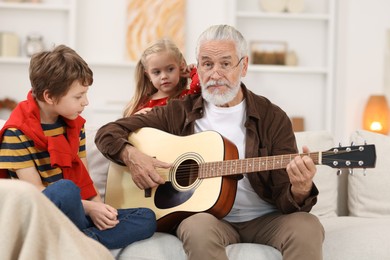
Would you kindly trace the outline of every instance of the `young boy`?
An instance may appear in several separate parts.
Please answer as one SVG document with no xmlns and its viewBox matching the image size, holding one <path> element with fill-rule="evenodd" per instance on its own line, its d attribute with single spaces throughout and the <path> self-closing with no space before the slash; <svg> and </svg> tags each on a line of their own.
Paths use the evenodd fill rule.
<svg viewBox="0 0 390 260">
<path fill-rule="evenodd" d="M 117 209 L 103 203 L 89 175 L 87 168 L 84 125 L 85 121 L 80 115 L 88 104 L 87 93 L 89 87 L 93 82 L 93 73 L 86 63 L 75 51 L 68 47 L 61 45 L 52 50 L 35 54 L 31 59 L 29 72 L 32 89 L 28 92 L 27 99 L 19 104 L 13 111 L 0 133 L 0 176 L 16 178 L 33 184 L 49 198 L 64 214 L 68 216 L 77 227 L 87 235 L 97 240 L 110 249 L 122 248 L 135 241 L 150 237 L 156 229 L 156 222 L 154 212 L 147 208 L 128 209 Z"/>
</svg>

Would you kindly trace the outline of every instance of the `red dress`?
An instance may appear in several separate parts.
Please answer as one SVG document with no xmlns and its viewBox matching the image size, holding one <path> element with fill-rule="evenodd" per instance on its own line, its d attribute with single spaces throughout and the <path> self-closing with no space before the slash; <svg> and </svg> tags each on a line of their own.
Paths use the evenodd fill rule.
<svg viewBox="0 0 390 260">
<path fill-rule="evenodd" d="M 179 98 L 182 98 L 187 95 L 192 94 L 200 93 L 201 89 L 197 72 L 197 68 L 193 68 L 190 73 L 191 80 L 190 87 L 189 89 L 185 89 L 180 93 Z M 137 108 L 137 112 L 138 111 L 144 108 L 151 108 L 157 106 L 163 106 L 167 104 L 168 98 L 169 97 L 163 97 L 165 98 L 156 99 L 144 100 L 147 101 Z"/>
</svg>

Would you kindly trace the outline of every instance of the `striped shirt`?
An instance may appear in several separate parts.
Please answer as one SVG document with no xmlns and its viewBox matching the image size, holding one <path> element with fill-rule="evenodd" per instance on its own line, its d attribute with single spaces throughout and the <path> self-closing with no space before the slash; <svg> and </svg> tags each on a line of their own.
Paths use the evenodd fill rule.
<svg viewBox="0 0 390 260">
<path fill-rule="evenodd" d="M 8 128 L 4 133 L 2 142 L 0 145 L 0 168 L 7 168 L 10 176 L 17 179 L 16 170 L 25 168 L 34 167 L 37 169 L 41 177 L 42 183 L 46 186 L 63 178 L 62 170 L 58 167 L 52 167 L 50 161 L 50 156 L 48 151 L 38 149 L 34 146 L 34 142 L 18 129 L 14 128 Z M 60 119 L 55 124 L 41 124 L 45 136 L 56 136 L 66 133 L 66 125 L 64 121 Z M 86 157 L 85 141 L 86 143 L 84 126 L 80 133 L 80 138 L 79 157 L 82 158 Z"/>
</svg>

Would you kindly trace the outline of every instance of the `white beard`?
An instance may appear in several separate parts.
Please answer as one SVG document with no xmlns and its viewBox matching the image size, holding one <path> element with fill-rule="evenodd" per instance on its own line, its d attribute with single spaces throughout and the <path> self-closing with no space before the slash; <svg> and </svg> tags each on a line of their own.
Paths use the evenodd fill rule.
<svg viewBox="0 0 390 260">
<path fill-rule="evenodd" d="M 232 86 L 230 85 L 226 82 L 222 80 L 217 81 L 211 80 L 205 83 L 201 82 L 200 81 L 202 88 L 202 96 L 206 101 L 211 103 L 217 106 L 221 106 L 226 104 L 233 100 L 236 96 L 239 91 L 241 78 L 239 78 L 236 84 Z M 208 87 L 213 85 L 223 85 L 227 86 L 227 90 L 223 93 L 219 93 L 217 89 L 212 93 L 209 92 Z"/>
</svg>

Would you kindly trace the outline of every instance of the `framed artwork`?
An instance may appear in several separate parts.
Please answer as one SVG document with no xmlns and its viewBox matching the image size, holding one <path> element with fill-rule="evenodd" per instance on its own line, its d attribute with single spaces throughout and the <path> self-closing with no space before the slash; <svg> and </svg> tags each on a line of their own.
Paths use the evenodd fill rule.
<svg viewBox="0 0 390 260">
<path fill-rule="evenodd" d="M 126 46 L 128 58 L 133 61 L 137 61 L 144 50 L 151 44 L 157 40 L 163 38 L 169 38 L 175 43 L 184 54 L 185 46 L 185 39 L 184 35 L 185 23 L 185 17 L 186 9 L 185 0 L 128 0 L 127 13 L 127 25 Z"/>
</svg>

